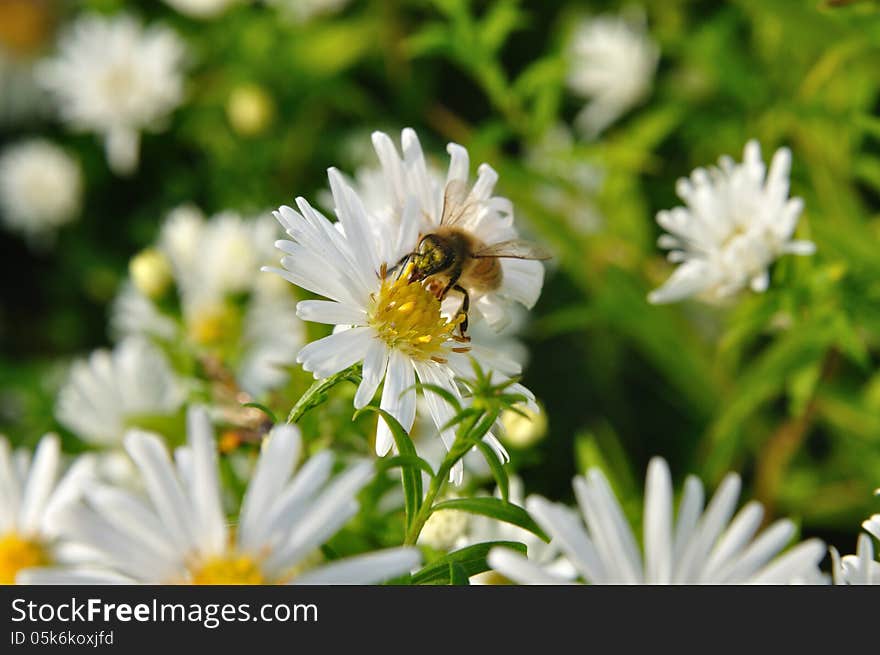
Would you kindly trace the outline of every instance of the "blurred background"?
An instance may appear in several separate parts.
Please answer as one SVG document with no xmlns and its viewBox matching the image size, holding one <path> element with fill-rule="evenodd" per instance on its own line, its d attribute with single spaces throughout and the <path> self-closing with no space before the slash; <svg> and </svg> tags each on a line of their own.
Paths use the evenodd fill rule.
<svg viewBox="0 0 880 655">
<path fill-rule="evenodd" d="M 325 197 L 327 167 L 336 166 L 353 177 L 378 165 L 368 135 L 378 128 L 398 139 L 401 127 L 415 127 L 426 153 L 443 169 L 449 140 L 468 147 L 473 167 L 485 160 L 500 172 L 497 192 L 513 201 L 520 230 L 553 250 L 542 298 L 511 335 L 526 346 L 525 382 L 546 408 L 546 432 L 532 426 L 507 444 L 528 491 L 571 501 L 571 477 L 589 466 L 602 466 L 633 518 L 639 516 L 645 466 L 654 454 L 668 459 L 678 488 L 687 473 L 697 474 L 713 490 L 727 470 L 741 472 L 748 495 L 767 504 L 769 517 L 791 516 L 806 536 L 818 536 L 850 553 L 860 521 L 878 509 L 872 491 L 880 485 L 880 213 L 880 3 L 870 0 L 667 0 L 641 4 L 606 2 L 283 0 L 257 2 L 0 0 L 0 146 L 4 150 L 32 137 L 46 138 L 72 156 L 82 172 L 81 197 L 75 216 L 63 225 L 34 234 L 4 216 L 0 267 L 3 283 L 0 329 L 0 430 L 18 444 L 33 444 L 46 430 L 60 432 L 70 452 L 89 447 L 56 419 L 56 398 L 71 362 L 115 341 L 109 318 L 114 299 L 127 281 L 131 257 L 156 243 L 163 220 L 173 208 L 191 203 L 209 216 L 229 209 L 250 216 L 303 196 L 320 205 Z M 744 292 L 723 306 L 690 301 L 655 307 L 645 297 L 673 271 L 657 244 L 656 212 L 677 206 L 676 180 L 726 154 L 739 161 L 749 138 L 760 140 L 765 161 L 783 144 L 792 150 L 791 194 L 806 201 L 798 234 L 817 243 L 816 256 L 778 260 L 767 293 Z M 186 46 L 181 102 L 141 135 L 138 169 L 125 176 L 110 170 L 100 137 L 62 121 L 63 108 L 34 81 L 40 62 L 56 53 L 58 35 L 87 11 L 114 16 L 123 11 L 174 30 Z M 577 52 L 578 31 L 599 15 L 627 22 L 635 37 L 613 61 L 629 87 L 602 121 L 583 114 L 587 100 L 575 77 L 591 63 Z M 369 422 L 350 423 L 350 389 L 340 387 L 303 424 L 314 443 L 368 451 Z M 286 385 L 257 399 L 282 417 L 311 381 L 295 369 Z M 307 325 L 309 336 L 321 335 L 322 326 Z"/>
</svg>

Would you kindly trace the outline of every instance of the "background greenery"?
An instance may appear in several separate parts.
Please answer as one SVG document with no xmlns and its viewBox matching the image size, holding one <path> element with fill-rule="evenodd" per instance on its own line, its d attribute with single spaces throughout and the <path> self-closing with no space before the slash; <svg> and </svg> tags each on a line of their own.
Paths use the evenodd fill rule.
<svg viewBox="0 0 880 655">
<path fill-rule="evenodd" d="M 3 235 L 0 376 L 0 428 L 17 442 L 32 443 L 46 430 L 61 430 L 53 418 L 54 395 L 71 358 L 108 343 L 107 307 L 126 273 L 129 257 L 154 241 L 161 218 L 178 203 L 193 202 L 209 214 L 227 208 L 249 211 L 290 203 L 296 194 L 317 200 L 331 164 L 350 172 L 372 160 L 368 132 L 414 126 L 426 150 L 442 159 L 449 139 L 469 147 L 472 162 L 488 161 L 501 172 L 499 193 L 513 199 L 523 228 L 556 251 L 542 297 L 522 335 L 531 353 L 525 381 L 547 407 L 550 432 L 536 447 L 513 454 L 528 490 L 570 500 L 570 477 L 590 465 L 602 466 L 634 516 L 638 515 L 645 464 L 653 454 L 667 457 L 678 482 L 693 471 L 713 488 L 728 469 L 742 472 L 749 494 L 768 504 L 771 516 L 788 515 L 801 522 L 804 535 L 818 535 L 850 553 L 859 522 L 878 508 L 871 492 L 880 484 L 880 259 L 877 246 L 880 235 L 880 3 L 809 0 L 662 0 L 645 5 L 648 27 L 663 52 L 651 95 L 596 141 L 577 140 L 541 160 L 528 156 L 558 124 L 570 124 L 582 103 L 565 89 L 565 38 L 579 16 L 622 9 L 617 2 L 468 2 L 464 0 L 352 2 L 344 11 L 295 25 L 261 4 L 233 8 L 217 20 L 193 21 L 156 1 L 94 0 L 64 5 L 71 15 L 84 7 L 111 12 L 123 7 L 174 26 L 193 50 L 186 100 L 162 134 L 145 134 L 139 173 L 125 180 L 109 173 L 99 143 L 90 135 L 70 135 L 49 118 L 0 132 L 4 144 L 27 134 L 48 134 L 78 154 L 88 183 L 82 219 L 62 230 L 52 249 L 32 249 L 12 235 Z M 763 295 L 746 293 L 724 308 L 689 302 L 657 308 L 644 299 L 671 271 L 656 243 L 655 212 L 677 205 L 674 180 L 726 153 L 738 158 L 750 137 L 760 139 L 766 160 L 780 144 L 793 151 L 792 193 L 806 200 L 799 233 L 818 244 L 813 258 L 784 258 L 773 268 L 771 289 Z M 375 419 L 350 423 L 350 390 L 338 386 L 330 402 L 309 415 L 304 428 L 316 443 L 357 442 Z M 226 113 L 230 95 L 242 85 L 255 85 L 270 98 L 273 119 L 256 135 L 237 132 Z M 309 381 L 301 374 L 269 404 L 283 416 Z M 562 205 L 546 206 L 539 189 L 548 186 L 564 191 Z M 585 163 L 596 171 L 595 184 L 585 184 L 570 172 Z M 587 230 L 573 217 L 592 207 L 599 222 Z"/>
</svg>

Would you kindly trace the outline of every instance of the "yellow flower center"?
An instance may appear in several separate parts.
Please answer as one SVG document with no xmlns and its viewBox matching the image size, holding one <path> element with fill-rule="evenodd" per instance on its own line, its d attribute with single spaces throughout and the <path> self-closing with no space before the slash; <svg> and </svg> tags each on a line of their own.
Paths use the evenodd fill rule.
<svg viewBox="0 0 880 655">
<path fill-rule="evenodd" d="M 443 351 L 443 345 L 451 339 L 457 339 L 453 333 L 464 317 L 458 316 L 451 320 L 442 317 L 440 300 L 419 282 L 408 283 L 411 264 L 397 276 L 384 277 L 379 293 L 373 295 L 374 304 L 368 316 L 368 324 L 373 327 L 390 348 L 399 350 L 412 359 L 446 362 L 440 355 Z M 452 348 L 457 352 L 467 352 L 468 347 Z"/>
<path fill-rule="evenodd" d="M 14 584 L 17 573 L 23 569 L 45 565 L 49 563 L 49 558 L 43 546 L 37 541 L 30 539 L 26 539 L 13 532 L 0 536 L 0 584 Z"/>
<path fill-rule="evenodd" d="M 192 574 L 192 584 L 199 585 L 257 585 L 268 584 L 258 564 L 252 557 L 234 552 L 229 554 L 208 559 L 196 570 Z"/>
</svg>

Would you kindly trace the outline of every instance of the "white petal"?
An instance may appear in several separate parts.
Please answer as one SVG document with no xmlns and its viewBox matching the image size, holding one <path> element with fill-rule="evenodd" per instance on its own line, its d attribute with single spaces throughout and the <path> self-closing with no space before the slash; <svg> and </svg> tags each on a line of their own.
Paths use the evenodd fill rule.
<svg viewBox="0 0 880 655">
<path fill-rule="evenodd" d="M 354 307 L 338 302 L 322 300 L 307 300 L 298 302 L 296 312 L 298 317 L 303 320 L 334 325 L 364 325 L 366 321 L 366 315 L 363 309 Z"/>
<path fill-rule="evenodd" d="M 497 547 L 490 550 L 487 559 L 489 566 L 509 579 L 521 584 L 532 585 L 548 585 L 569 584 L 564 580 L 556 577 L 530 561 L 519 553 L 510 549 Z"/>
<path fill-rule="evenodd" d="M 294 580 L 293 584 L 309 585 L 313 584 L 324 585 L 357 585 L 374 584 L 408 573 L 421 563 L 421 552 L 415 548 L 394 548 L 345 559 L 325 565 L 304 574 Z"/>
<path fill-rule="evenodd" d="M 411 429 L 415 418 L 416 404 L 416 395 L 413 387 L 415 383 L 415 372 L 412 363 L 409 358 L 398 350 L 393 350 L 390 354 L 380 406 L 384 410 L 396 419 L 408 433 Z M 383 456 L 388 453 L 393 444 L 393 437 L 390 429 L 382 417 L 377 421 L 376 451 L 379 456 Z"/>
<path fill-rule="evenodd" d="M 664 459 L 655 456 L 649 464 L 645 488 L 645 507 L 643 521 L 643 528 L 645 548 L 645 582 L 651 584 L 668 584 L 672 574 L 672 484 L 669 469 Z"/>
<path fill-rule="evenodd" d="M 60 465 L 60 443 L 58 437 L 50 434 L 43 437 L 38 444 L 23 493 L 19 521 L 19 529 L 26 535 L 37 531 L 57 478 Z"/>
<path fill-rule="evenodd" d="M 193 505 L 193 512 L 198 521 L 199 532 L 197 536 L 200 552 L 206 555 L 214 555 L 222 553 L 227 545 L 227 531 L 221 503 L 221 490 L 218 478 L 218 464 L 213 432 L 207 412 L 202 407 L 192 407 L 187 413 L 187 433 L 193 461 L 192 471 L 191 494 Z"/>
<path fill-rule="evenodd" d="M 361 327 L 356 327 L 351 329 L 337 332 L 305 346 L 297 356 L 297 361 L 301 363 L 306 371 L 314 372 L 316 379 L 325 378 L 339 372 L 364 359 L 374 333 L 373 328 Z"/>
<path fill-rule="evenodd" d="M 242 548 L 248 550 L 255 549 L 259 544 L 255 539 L 265 534 L 265 527 L 260 525 L 261 521 L 268 516 L 268 509 L 282 491 L 290 476 L 300 452 L 301 440 L 298 429 L 291 425 L 279 425 L 274 428 L 263 444 L 255 471 L 244 497 L 240 514 L 240 529 L 237 537 Z"/>
</svg>

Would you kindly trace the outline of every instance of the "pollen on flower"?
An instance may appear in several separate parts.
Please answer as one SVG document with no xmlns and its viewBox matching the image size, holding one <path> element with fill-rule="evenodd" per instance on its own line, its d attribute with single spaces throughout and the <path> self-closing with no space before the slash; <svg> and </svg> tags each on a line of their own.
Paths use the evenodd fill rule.
<svg viewBox="0 0 880 655">
<path fill-rule="evenodd" d="M 188 333 L 193 342 L 201 346 L 212 347 L 221 346 L 225 341 L 233 339 L 240 329 L 240 319 L 237 315 L 234 308 L 224 304 L 206 306 L 195 312 L 188 322 Z"/>
<path fill-rule="evenodd" d="M 454 332 L 463 319 L 463 315 L 448 319 L 441 314 L 441 301 L 420 282 L 408 282 L 411 264 L 397 276 L 384 278 L 379 292 L 373 296 L 374 303 L 368 318 L 368 324 L 373 327 L 390 348 L 397 349 L 413 359 L 442 361 L 443 346 L 449 341 L 455 339 Z"/>
<path fill-rule="evenodd" d="M 199 568 L 193 571 L 191 583 L 197 585 L 255 585 L 266 584 L 266 580 L 258 564 L 252 557 L 234 552 L 226 555 L 210 558 L 204 561 Z"/>
<path fill-rule="evenodd" d="M 39 542 L 24 538 L 13 532 L 0 536 L 0 584 L 14 584 L 18 572 L 27 568 L 41 566 L 49 563 L 49 559 L 45 550 Z"/>
</svg>

